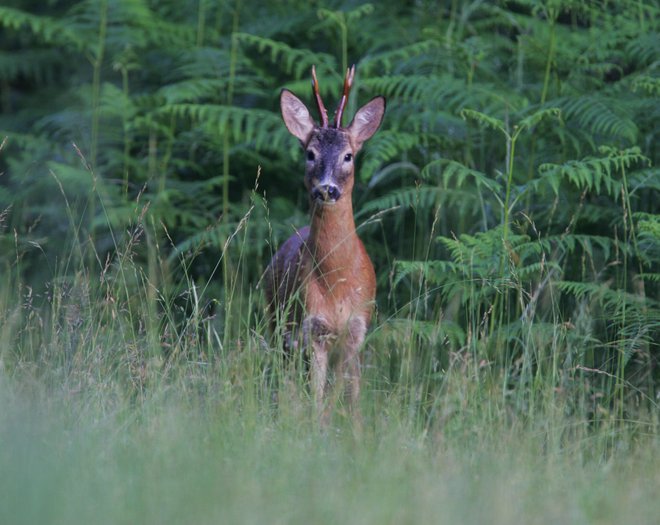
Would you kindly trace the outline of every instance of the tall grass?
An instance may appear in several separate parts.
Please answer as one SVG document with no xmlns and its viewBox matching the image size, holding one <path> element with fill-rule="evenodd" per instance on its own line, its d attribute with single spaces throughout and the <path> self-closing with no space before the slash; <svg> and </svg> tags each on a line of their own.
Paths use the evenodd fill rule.
<svg viewBox="0 0 660 525">
<path fill-rule="evenodd" d="M 597 460 L 584 458 L 583 452 L 599 443 L 589 440 L 561 451 L 548 451 L 541 436 L 500 425 L 472 421 L 474 435 L 464 440 L 419 435 L 391 412 L 378 418 L 378 425 L 358 443 L 347 434 L 318 435 L 298 416 L 266 417 L 219 392 L 199 402 L 180 394 L 151 395 L 148 403 L 103 414 L 76 401 L 25 402 L 2 390 L 3 411 L 0 434 L 3 446 L 0 452 L 2 503 L 0 513 L 3 523 L 350 523 L 655 523 L 657 516 L 658 457 L 656 448 L 640 447 Z"/>
<path fill-rule="evenodd" d="M 3 268 L 0 301 L 0 523 L 410 523 L 655 523 L 660 510 L 656 495 L 660 480 L 657 403 L 654 399 L 627 410 L 625 419 L 596 398 L 587 380 L 568 373 L 572 365 L 556 362 L 556 349 L 535 347 L 535 320 L 531 316 L 519 369 L 529 368 L 526 381 L 511 381 L 511 363 L 491 363 L 477 341 L 488 326 L 477 300 L 464 306 L 473 333 L 460 352 L 442 353 L 448 330 L 422 323 L 428 293 L 422 280 L 417 294 L 391 318 L 382 313 L 364 347 L 363 430 L 358 435 L 340 404 L 330 429 L 318 431 L 301 360 L 282 360 L 281 345 L 267 334 L 262 294 L 243 272 L 243 259 L 253 219 L 250 211 L 215 256 L 217 265 L 232 271 L 218 295 L 212 295 L 214 274 L 196 281 L 187 270 L 199 252 L 191 250 L 172 260 L 167 231 L 149 220 L 148 205 L 136 201 L 131 229 L 112 233 L 114 247 L 103 257 L 78 233 L 79 213 L 61 184 L 60 204 L 68 208 L 67 259 L 51 260 L 46 247 L 23 245 L 19 235 L 14 238 L 16 256 Z M 22 280 L 21 255 L 25 249 L 40 249 L 52 275 L 40 290 Z M 550 329 L 557 344 L 565 345 L 565 328 L 558 318 Z M 97 205 L 104 209 L 104 194 L 92 188 Z"/>
</svg>

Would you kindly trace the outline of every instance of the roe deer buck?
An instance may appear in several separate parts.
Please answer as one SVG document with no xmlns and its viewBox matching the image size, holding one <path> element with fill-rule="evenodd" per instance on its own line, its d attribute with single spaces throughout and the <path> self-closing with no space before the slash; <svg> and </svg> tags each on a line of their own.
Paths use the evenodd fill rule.
<svg viewBox="0 0 660 525">
<path fill-rule="evenodd" d="M 319 109 L 321 124 L 316 125 L 304 103 L 288 90 L 282 90 L 280 100 L 282 115 L 287 128 L 301 142 L 306 158 L 304 184 L 309 193 L 311 209 L 311 225 L 296 232 L 280 248 L 274 256 L 266 272 L 266 293 L 273 325 L 278 318 L 284 326 L 285 343 L 290 351 L 297 348 L 297 333 L 301 324 L 304 349 L 310 360 L 310 378 L 312 391 L 322 424 L 328 423 L 329 407 L 325 407 L 328 387 L 328 367 L 334 370 L 337 388 L 344 388 L 352 409 L 356 409 L 360 385 L 360 361 L 359 350 L 370 322 L 375 299 L 376 281 L 373 265 L 355 229 L 352 202 L 352 192 L 354 184 L 354 159 L 364 142 L 374 135 L 381 123 L 385 109 L 385 97 L 376 97 L 359 109 L 350 125 L 345 128 L 340 124 L 354 76 L 355 65 L 346 72 L 342 96 L 332 125 L 328 125 L 328 117 L 320 95 L 314 66 L 312 70 L 313 94 Z"/>
</svg>

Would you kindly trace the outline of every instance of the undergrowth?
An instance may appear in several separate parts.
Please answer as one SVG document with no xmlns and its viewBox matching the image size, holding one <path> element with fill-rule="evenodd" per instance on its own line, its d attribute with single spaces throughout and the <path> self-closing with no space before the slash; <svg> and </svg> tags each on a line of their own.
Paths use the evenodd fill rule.
<svg viewBox="0 0 660 525">
<path fill-rule="evenodd" d="M 0 406 L 0 480 L 15 522 L 93 522 L 95 500 L 108 522 L 218 521 L 215 483 L 230 521 L 277 521 L 249 501 L 276 508 L 283 522 L 331 522 L 331 516 L 367 516 L 364 521 L 426 523 L 445 511 L 445 522 L 623 522 L 633 512 L 640 523 L 653 523 L 657 467 L 660 367 L 660 215 L 658 211 L 658 7 L 652 2 L 380 2 L 283 2 L 268 6 L 247 0 L 183 3 L 128 0 L 34 2 L 13 0 L 0 8 Z M 303 355 L 284 360 L 281 341 L 269 334 L 259 279 L 275 249 L 306 220 L 301 158 L 278 113 L 277 94 L 283 86 L 306 98 L 311 65 L 316 65 L 324 99 L 335 100 L 345 67 L 357 63 L 355 89 L 346 112 L 379 93 L 389 100 L 384 124 L 359 157 L 354 201 L 359 232 L 378 271 L 378 313 L 363 348 L 362 432 L 359 436 L 340 403 L 329 431 L 320 433 L 312 416 Z M 70 488 L 70 498 L 42 498 L 61 485 Z M 493 516 L 469 502 L 492 502 Z M 295 511 L 296 492 L 311 502 Z M 125 515 L 112 509 L 128 500 Z"/>
</svg>

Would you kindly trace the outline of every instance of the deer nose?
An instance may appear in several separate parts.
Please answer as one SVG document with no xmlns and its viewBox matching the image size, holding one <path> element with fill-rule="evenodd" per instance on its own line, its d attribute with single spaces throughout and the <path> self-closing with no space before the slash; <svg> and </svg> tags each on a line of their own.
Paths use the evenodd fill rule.
<svg viewBox="0 0 660 525">
<path fill-rule="evenodd" d="M 312 191 L 312 199 L 318 201 L 328 202 L 332 202 L 336 201 L 341 197 L 341 193 L 338 187 L 334 185 L 330 184 L 323 184 L 321 185 L 317 185 Z"/>
</svg>

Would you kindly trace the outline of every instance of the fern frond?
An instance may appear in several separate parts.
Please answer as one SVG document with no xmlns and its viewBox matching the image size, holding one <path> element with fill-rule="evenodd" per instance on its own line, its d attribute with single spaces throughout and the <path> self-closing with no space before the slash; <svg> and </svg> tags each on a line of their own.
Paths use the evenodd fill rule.
<svg viewBox="0 0 660 525">
<path fill-rule="evenodd" d="M 473 107 L 483 107 L 493 103 L 499 103 L 501 98 L 490 90 L 481 86 L 467 89 L 464 81 L 447 75 L 424 76 L 420 75 L 378 77 L 366 79 L 362 82 L 371 92 L 380 93 L 403 102 L 417 102 L 427 107 L 431 105 L 437 107 L 456 112 L 468 106 Z"/>
<path fill-rule="evenodd" d="M 602 187 L 606 189 L 607 194 L 616 200 L 621 196 L 622 180 L 615 178 L 616 173 L 628 168 L 635 163 L 648 162 L 648 158 L 642 155 L 639 148 L 634 147 L 619 151 L 610 149 L 601 150 L 602 153 L 609 153 L 604 157 L 588 157 L 582 160 L 569 161 L 561 165 L 549 163 L 540 165 L 538 169 L 542 176 L 547 178 L 556 193 L 559 179 L 565 179 L 582 189 L 586 189 L 600 193 Z"/>
<path fill-rule="evenodd" d="M 330 74 L 337 75 L 335 58 L 332 55 L 304 50 L 296 49 L 282 42 L 259 36 L 246 33 L 235 33 L 234 37 L 245 46 L 251 46 L 256 48 L 262 55 L 266 54 L 272 63 L 276 64 L 284 70 L 288 75 L 292 75 L 298 78 L 308 74 L 314 64 L 320 74 Z M 321 90 L 329 89 L 322 81 L 319 86 Z"/>
<path fill-rule="evenodd" d="M 636 92 L 641 91 L 648 95 L 657 97 L 660 96 L 660 78 L 648 75 L 639 75 L 634 79 L 632 86 L 633 91 Z"/>
<path fill-rule="evenodd" d="M 445 188 L 449 187 L 452 180 L 455 187 L 460 188 L 468 180 L 473 181 L 477 188 L 484 187 L 497 196 L 502 190 L 501 184 L 489 178 L 482 172 L 468 168 L 460 163 L 452 160 L 444 159 L 439 159 L 431 162 L 424 167 L 421 172 L 421 176 L 426 180 L 435 181 L 437 172 L 440 171 L 442 176 L 442 183 Z M 438 168 L 444 168 L 439 171 Z"/>
<path fill-rule="evenodd" d="M 469 119 L 473 119 L 479 123 L 491 128 L 499 131 L 508 136 L 509 134 L 503 121 L 494 117 L 490 116 L 478 111 L 466 108 L 466 109 L 461 110 L 461 117 L 466 120 Z"/>
<path fill-rule="evenodd" d="M 443 145 L 443 149 L 453 149 L 457 143 L 463 143 L 467 135 L 467 125 L 463 119 L 448 112 L 431 108 L 421 104 L 417 105 L 411 103 L 401 108 L 397 117 L 401 119 L 401 128 L 419 133 L 432 134 L 439 145 Z"/>
<path fill-rule="evenodd" d="M 551 271 L 555 271 L 557 275 L 561 275 L 562 269 L 561 265 L 553 261 L 547 262 L 535 262 L 522 266 L 516 267 L 513 271 L 516 280 L 520 282 L 535 279 L 547 274 Z"/>
<path fill-rule="evenodd" d="M 618 99 L 602 96 L 585 95 L 578 97 L 565 97 L 553 100 L 551 104 L 560 108 L 567 124 L 575 123 L 595 134 L 624 139 L 630 143 L 635 143 L 639 131 L 626 105 Z"/>
<path fill-rule="evenodd" d="M 551 117 L 560 119 L 561 115 L 561 112 L 559 108 L 551 107 L 549 108 L 541 108 L 521 120 L 517 124 L 517 133 L 527 130 L 535 126 L 544 119 Z"/>
<path fill-rule="evenodd" d="M 639 251 L 638 255 L 644 264 L 650 268 L 656 268 L 660 259 L 660 214 L 636 213 L 632 217 L 637 221 L 638 241 L 637 246 Z M 651 276 L 654 274 L 646 274 Z M 649 278 L 654 279 L 654 277 Z"/>
<path fill-rule="evenodd" d="M 104 4 L 93 0 L 83 0 L 76 3 L 68 13 L 66 25 L 67 29 L 78 35 L 86 36 L 97 35 L 100 21 L 105 19 L 107 24 L 106 46 L 112 49 L 120 50 L 125 48 L 127 44 L 139 49 L 147 48 L 151 46 L 172 46 L 186 48 L 194 43 L 195 29 L 187 24 L 173 23 L 160 17 L 145 0 L 120 0 Z M 87 49 L 95 53 L 96 39 L 85 38 Z"/>
<path fill-rule="evenodd" d="M 440 47 L 437 41 L 433 40 L 422 40 L 417 42 L 390 50 L 380 52 L 365 56 L 358 64 L 360 75 L 368 78 L 377 72 L 382 74 L 383 69 L 388 73 L 399 69 L 404 66 L 414 57 L 434 52 Z"/>
<path fill-rule="evenodd" d="M 431 210 L 442 193 L 439 188 L 423 186 L 416 188 L 406 188 L 394 191 L 382 197 L 371 200 L 366 203 L 357 211 L 356 216 L 358 218 L 386 209 L 394 208 L 424 210 Z"/>
<path fill-rule="evenodd" d="M 391 160 L 399 157 L 402 153 L 424 145 L 428 144 L 428 137 L 423 134 L 398 131 L 383 130 L 370 141 L 365 149 L 365 157 L 360 169 L 359 174 L 361 179 L 367 181 L 371 179 L 376 171 L 384 164 Z"/>
<path fill-rule="evenodd" d="M 479 232 L 474 235 L 462 234 L 457 238 L 452 238 L 444 236 L 439 236 L 438 240 L 449 252 L 453 260 L 458 263 L 465 265 L 466 272 L 470 274 L 477 272 L 482 278 L 498 269 L 502 246 L 502 227 L 499 226 L 490 230 L 483 232 Z"/>
<path fill-rule="evenodd" d="M 172 68 L 167 72 L 165 77 L 168 82 L 175 83 L 179 81 L 198 79 L 206 79 L 223 80 L 229 77 L 231 57 L 230 53 L 227 49 L 208 47 L 205 46 L 179 50 L 173 58 L 174 64 Z M 241 67 L 240 74 L 244 75 L 245 73 Z"/>
<path fill-rule="evenodd" d="M 7 80 L 14 81 L 19 77 L 36 81 L 39 84 L 44 84 L 54 79 L 61 65 L 62 59 L 61 52 L 54 49 L 26 49 L 22 50 L 16 50 L 9 52 L 0 51 L 0 78 Z"/>
<path fill-rule="evenodd" d="M 322 20 L 329 20 L 340 26 L 344 26 L 348 23 L 354 23 L 362 18 L 371 14 L 374 12 L 374 5 L 370 3 L 366 3 L 356 7 L 349 11 L 339 10 L 335 11 L 322 7 L 317 10 L 318 17 Z"/>
<path fill-rule="evenodd" d="M 261 149 L 279 151 L 292 141 L 281 123 L 280 117 L 269 111 L 258 109 L 249 109 L 230 106 L 203 104 L 173 104 L 156 111 L 155 115 L 173 115 L 178 118 L 191 119 L 217 136 L 221 136 L 226 132 L 230 133 L 232 141 L 240 142 L 245 141 L 254 142 L 257 147 Z"/>
<path fill-rule="evenodd" d="M 262 96 L 263 92 L 261 88 L 253 78 L 249 77 L 236 76 L 230 81 L 228 76 L 223 78 L 192 78 L 166 85 L 161 88 L 157 91 L 157 95 L 163 97 L 167 104 L 177 104 L 189 102 L 202 102 L 206 101 L 213 102 L 222 100 L 227 92 L 230 82 L 237 91 L 244 95 Z"/>
<path fill-rule="evenodd" d="M 641 32 L 628 42 L 625 50 L 630 60 L 640 65 L 644 65 L 651 64 L 657 61 L 660 54 L 660 45 L 657 32 Z M 660 16 L 660 10 L 657 10 L 655 16 Z"/>
<path fill-rule="evenodd" d="M 4 27 L 19 32 L 27 29 L 33 34 L 47 43 L 68 44 L 80 49 L 84 44 L 84 40 L 69 27 L 61 22 L 50 17 L 31 14 L 11 7 L 0 6 L 0 27 Z"/>
<path fill-rule="evenodd" d="M 428 282 L 434 284 L 441 284 L 446 282 L 455 275 L 463 275 L 463 269 L 460 264 L 452 261 L 433 260 L 423 261 L 402 261 L 398 260 L 395 265 L 395 277 L 393 282 L 393 286 L 397 286 L 402 280 L 413 274 L 419 274 Z"/>
</svg>

